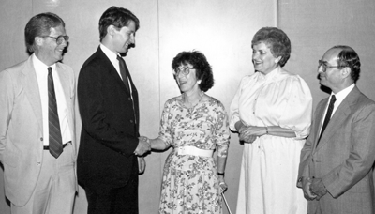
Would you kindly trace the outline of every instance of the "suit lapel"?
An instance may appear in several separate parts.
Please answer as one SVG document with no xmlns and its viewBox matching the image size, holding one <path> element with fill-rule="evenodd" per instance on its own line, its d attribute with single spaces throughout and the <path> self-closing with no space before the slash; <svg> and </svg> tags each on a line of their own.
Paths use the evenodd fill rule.
<svg viewBox="0 0 375 214">
<path fill-rule="evenodd" d="M 37 118 L 37 120 L 40 130 L 43 130 L 42 110 L 40 97 L 38 84 L 37 81 L 36 73 L 32 60 L 32 56 L 30 56 L 27 61 L 25 66 L 22 71 L 23 75 L 24 75 L 22 79 L 22 85 L 24 85 L 25 89 L 24 89 L 26 96 L 28 99 Z"/>
<path fill-rule="evenodd" d="M 130 96 L 130 95 L 120 76 L 116 69 L 113 67 L 112 63 L 108 57 L 104 53 L 100 48 L 101 47 L 98 47 L 97 52 L 99 57 L 102 58 L 104 63 L 105 63 L 104 66 L 110 68 L 109 71 L 110 74 L 114 79 L 117 84 L 121 85 L 121 88 L 126 91 L 127 95 Z"/>
<path fill-rule="evenodd" d="M 340 128 L 340 124 L 342 124 L 345 119 L 352 113 L 351 105 L 357 101 L 360 92 L 356 86 L 355 86 L 345 99 L 341 102 L 336 111 L 332 117 L 325 130 L 321 138 L 318 148 L 329 142 L 332 137 L 333 134 Z"/>
</svg>

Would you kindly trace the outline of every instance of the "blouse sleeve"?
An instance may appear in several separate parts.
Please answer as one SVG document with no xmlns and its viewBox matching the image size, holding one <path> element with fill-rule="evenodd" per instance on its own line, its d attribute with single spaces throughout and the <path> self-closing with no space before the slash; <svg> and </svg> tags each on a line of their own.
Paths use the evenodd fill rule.
<svg viewBox="0 0 375 214">
<path fill-rule="evenodd" d="M 288 98 L 286 107 L 280 117 L 279 121 L 279 125 L 281 128 L 290 129 L 294 131 L 297 139 L 303 139 L 307 137 L 309 133 L 311 121 L 312 107 L 312 99 L 310 91 L 305 81 L 297 75 L 297 78 L 291 78 L 289 90 L 286 91 Z"/>
<path fill-rule="evenodd" d="M 228 117 L 224 107 L 222 103 L 218 102 L 217 112 L 217 117 L 215 131 L 215 137 L 217 148 L 217 155 L 220 157 L 227 157 L 230 140 L 230 132 L 228 126 L 229 126 Z"/>
<path fill-rule="evenodd" d="M 164 141 L 167 146 L 171 145 L 172 143 L 172 119 L 171 109 L 172 107 L 172 102 L 173 101 L 169 100 L 165 102 L 163 110 L 161 116 L 159 132 L 159 138 Z"/>
<path fill-rule="evenodd" d="M 242 89 L 241 91 L 243 80 L 244 82 L 244 78 L 243 78 L 237 90 L 233 99 L 232 100 L 230 108 L 231 117 L 230 120 L 230 126 L 229 126 L 232 131 L 237 131 L 235 127 L 235 125 L 239 120 L 240 122 L 239 107 L 239 99 L 241 95 Z"/>
</svg>

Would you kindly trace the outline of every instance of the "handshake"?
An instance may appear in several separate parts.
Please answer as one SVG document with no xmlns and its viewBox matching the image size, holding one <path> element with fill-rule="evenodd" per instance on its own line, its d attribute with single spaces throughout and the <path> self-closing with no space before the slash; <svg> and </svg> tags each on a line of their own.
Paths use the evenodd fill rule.
<svg viewBox="0 0 375 214">
<path fill-rule="evenodd" d="M 137 147 L 134 152 L 135 155 L 140 156 L 144 156 L 147 152 L 151 151 L 151 144 L 150 139 L 146 138 L 148 137 L 141 136 L 140 138 L 139 136 L 139 143 Z"/>
</svg>

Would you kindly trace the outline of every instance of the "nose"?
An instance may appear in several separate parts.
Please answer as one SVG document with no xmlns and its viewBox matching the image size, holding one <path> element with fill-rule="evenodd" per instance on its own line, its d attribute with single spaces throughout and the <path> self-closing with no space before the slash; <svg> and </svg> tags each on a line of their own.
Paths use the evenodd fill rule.
<svg viewBox="0 0 375 214">
<path fill-rule="evenodd" d="M 64 39 L 63 40 L 60 45 L 66 47 L 68 44 L 68 40 Z"/>
<path fill-rule="evenodd" d="M 319 73 L 323 73 L 324 71 L 323 70 L 323 66 L 321 65 L 319 65 L 317 71 Z"/>
<path fill-rule="evenodd" d="M 135 44 L 135 36 L 133 34 L 130 38 L 130 42 L 131 44 Z"/>
</svg>

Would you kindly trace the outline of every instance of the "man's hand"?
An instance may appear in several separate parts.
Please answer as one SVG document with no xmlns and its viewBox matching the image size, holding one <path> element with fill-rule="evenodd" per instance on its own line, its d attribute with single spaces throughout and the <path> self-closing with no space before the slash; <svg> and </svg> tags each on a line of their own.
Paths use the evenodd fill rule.
<svg viewBox="0 0 375 214">
<path fill-rule="evenodd" d="M 312 193 L 316 195 L 316 200 L 321 200 L 319 199 L 327 193 L 327 191 L 323 183 L 321 178 L 312 178 L 311 184 L 309 188 Z"/>
<path fill-rule="evenodd" d="M 310 191 L 311 179 L 310 177 L 302 177 L 302 188 L 304 193 L 304 197 L 308 200 L 310 201 L 315 199 L 317 196 Z"/>
<path fill-rule="evenodd" d="M 135 155 L 140 156 L 144 155 L 147 152 L 151 150 L 151 147 L 149 143 L 145 140 L 143 139 L 145 138 L 140 137 L 139 139 L 139 143 L 137 147 L 134 152 Z"/>
<path fill-rule="evenodd" d="M 139 173 L 139 174 L 143 174 L 145 170 L 146 164 L 146 163 L 143 157 L 137 157 L 138 159 Z"/>
</svg>

